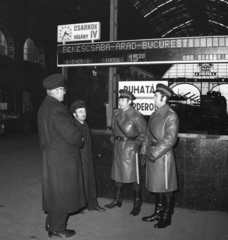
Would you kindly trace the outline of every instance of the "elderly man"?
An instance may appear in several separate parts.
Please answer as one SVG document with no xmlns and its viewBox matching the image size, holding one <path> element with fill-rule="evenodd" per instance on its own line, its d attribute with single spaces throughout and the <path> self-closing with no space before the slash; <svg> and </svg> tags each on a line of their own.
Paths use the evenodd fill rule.
<svg viewBox="0 0 228 240">
<path fill-rule="evenodd" d="M 43 80 L 43 85 L 46 89 L 47 95 L 38 113 L 38 126 L 40 142 L 42 153 L 42 163 L 43 179 L 42 183 L 43 203 L 43 211 L 47 212 L 46 227 L 49 237 L 55 238 L 53 237 L 67 238 L 76 234 L 75 230 L 70 230 L 66 229 L 67 220 L 69 213 L 75 212 L 86 205 L 84 193 L 79 147 L 83 144 L 82 136 L 74 125 L 72 118 L 65 106 L 61 103 L 64 99 L 65 90 L 64 81 L 64 77 L 60 74 L 54 74 Z"/>
<path fill-rule="evenodd" d="M 85 123 L 86 115 L 86 106 L 85 102 L 81 100 L 77 100 L 71 105 L 70 110 L 74 117 L 74 122 L 76 127 L 82 135 L 84 139 L 84 143 L 82 147 L 80 149 L 82 165 L 83 178 L 85 194 L 87 203 L 87 206 L 86 206 L 89 211 L 95 210 L 99 212 L 103 212 L 107 210 L 105 209 L 100 207 L 97 200 L 96 182 L 93 158 L 92 139 L 91 132 L 86 122 Z"/>
<path fill-rule="evenodd" d="M 173 147 L 177 140 L 179 127 L 179 120 L 177 114 L 172 110 L 168 104 L 169 99 L 173 94 L 173 90 L 163 84 L 157 84 L 154 98 L 156 110 L 152 114 L 149 120 L 147 135 L 141 149 L 141 158 L 142 164 L 146 164 L 146 186 L 149 191 L 156 194 L 155 212 L 151 216 L 143 217 L 142 220 L 148 222 L 159 221 L 155 226 L 157 228 L 164 228 L 171 224 L 171 217 L 173 210 L 174 191 L 178 189 L 177 182 L 177 178 L 175 161 L 173 151 Z"/>
<path fill-rule="evenodd" d="M 112 167 L 111 178 L 115 181 L 116 193 L 114 200 L 109 204 L 105 205 L 106 208 L 121 207 L 122 205 L 124 183 L 132 183 L 134 195 L 134 204 L 132 210 L 129 215 L 136 216 L 140 213 L 142 204 L 141 187 L 140 183 L 137 180 L 137 174 L 139 178 L 138 166 L 136 161 L 139 147 L 143 141 L 147 128 L 146 123 L 142 114 L 136 110 L 131 106 L 133 102 L 136 98 L 130 91 L 123 89 L 119 90 L 119 109 L 115 110 L 112 121 L 112 126 L 113 132 L 111 140 L 114 144 L 114 154 Z"/>
</svg>

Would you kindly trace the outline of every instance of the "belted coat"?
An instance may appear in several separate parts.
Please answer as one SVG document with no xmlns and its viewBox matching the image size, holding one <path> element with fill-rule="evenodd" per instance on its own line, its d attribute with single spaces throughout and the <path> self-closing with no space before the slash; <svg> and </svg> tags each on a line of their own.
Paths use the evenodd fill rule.
<svg viewBox="0 0 228 240">
<path fill-rule="evenodd" d="M 75 125 L 84 138 L 84 142 L 82 146 L 80 148 L 80 152 L 82 164 L 82 168 L 84 187 L 86 199 L 88 201 L 96 197 L 97 196 L 96 185 L 95 173 L 93 156 L 92 141 L 92 137 L 91 132 L 86 122 L 83 123 L 83 124 L 76 119 L 74 117 L 74 121 Z"/>
<path fill-rule="evenodd" d="M 147 134 L 144 140 L 141 150 L 141 154 L 146 154 L 148 158 L 152 154 L 157 160 L 153 163 L 147 160 L 146 164 L 146 186 L 149 191 L 154 192 L 167 192 L 174 191 L 178 189 L 177 182 L 177 178 L 176 167 L 173 150 L 173 147 L 177 140 L 179 128 L 179 120 L 177 114 L 172 110 L 168 104 L 165 104 L 154 112 L 152 114 L 149 120 Z"/>
<path fill-rule="evenodd" d="M 139 147 L 142 143 L 147 130 L 146 122 L 142 114 L 136 110 L 130 105 L 130 108 L 124 112 L 120 108 L 114 111 L 112 122 L 113 134 L 111 140 L 114 144 L 114 150 L 112 167 L 111 174 L 111 178 L 117 182 L 126 183 L 137 182 L 136 167 L 136 153 L 138 153 Z M 135 137 L 135 140 L 129 141 L 123 141 L 115 140 L 115 137 L 119 137 L 117 136 L 124 137 Z"/>
<path fill-rule="evenodd" d="M 83 183 L 80 154 L 78 149 L 82 144 L 82 139 L 81 135 L 74 125 L 73 120 L 68 111 L 62 103 L 50 96 L 46 96 L 46 97 L 38 112 L 38 124 L 39 136 L 42 153 L 42 190 L 43 210 L 47 212 L 69 213 L 77 211 L 86 205 Z"/>
</svg>

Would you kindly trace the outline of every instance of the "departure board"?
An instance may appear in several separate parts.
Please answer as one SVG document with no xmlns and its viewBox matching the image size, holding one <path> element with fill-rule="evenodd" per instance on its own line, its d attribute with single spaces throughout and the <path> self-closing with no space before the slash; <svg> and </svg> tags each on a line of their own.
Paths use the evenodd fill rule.
<svg viewBox="0 0 228 240">
<path fill-rule="evenodd" d="M 170 38 L 135 40 L 115 41 L 91 43 L 84 43 L 60 45 L 57 46 L 57 66 L 61 67 L 68 66 L 102 66 L 129 65 L 152 64 L 183 63 L 228 62 L 228 36 L 207 36 L 205 37 Z"/>
</svg>

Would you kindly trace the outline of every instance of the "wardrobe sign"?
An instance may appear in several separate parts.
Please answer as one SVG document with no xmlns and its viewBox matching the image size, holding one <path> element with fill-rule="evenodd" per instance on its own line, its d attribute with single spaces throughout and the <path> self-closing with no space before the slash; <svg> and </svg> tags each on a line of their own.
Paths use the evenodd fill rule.
<svg viewBox="0 0 228 240">
<path fill-rule="evenodd" d="M 151 115 L 153 111 L 154 113 L 155 108 L 154 103 L 154 93 L 156 90 L 156 86 L 158 83 L 162 83 L 168 86 L 168 81 L 120 81 L 118 84 L 118 90 L 123 89 L 130 91 L 135 95 L 136 99 L 133 103 L 133 107 L 144 115 L 146 116 Z"/>
</svg>

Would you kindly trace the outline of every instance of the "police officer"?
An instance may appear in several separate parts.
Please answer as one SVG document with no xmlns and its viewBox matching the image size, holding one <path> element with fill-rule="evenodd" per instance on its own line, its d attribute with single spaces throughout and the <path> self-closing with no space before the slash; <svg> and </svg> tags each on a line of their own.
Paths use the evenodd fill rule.
<svg viewBox="0 0 228 240">
<path fill-rule="evenodd" d="M 115 182 L 116 193 L 113 201 L 109 204 L 105 205 L 106 208 L 121 207 L 122 205 L 124 183 L 132 183 L 133 187 L 134 197 L 134 205 L 130 215 L 134 216 L 138 215 L 141 210 L 142 200 L 141 191 L 141 187 L 137 179 L 137 172 L 138 166 L 136 166 L 136 157 L 140 146 L 146 133 L 147 128 L 146 123 L 142 114 L 136 110 L 131 106 L 133 102 L 136 98 L 131 92 L 124 89 L 119 90 L 119 109 L 115 110 L 113 114 L 112 125 L 113 132 L 112 135 L 111 140 L 114 145 L 114 153 L 111 173 L 111 177 Z"/>
<path fill-rule="evenodd" d="M 173 151 L 173 147 L 177 140 L 179 127 L 179 120 L 177 114 L 172 110 L 168 104 L 169 99 L 173 94 L 173 90 L 163 84 L 157 84 L 154 98 L 156 110 L 152 114 L 149 120 L 147 134 L 143 143 L 140 157 L 143 165 L 146 164 L 146 186 L 149 191 L 155 193 L 156 196 L 155 211 L 152 215 L 142 218 L 143 221 L 149 222 L 158 221 L 155 225 L 156 228 L 164 228 L 171 224 L 171 216 L 173 212 L 174 191 L 178 189 L 177 182 L 177 178 L 175 161 Z"/>
<path fill-rule="evenodd" d="M 84 143 L 82 147 L 80 147 L 82 166 L 83 177 L 84 187 L 87 204 L 86 208 L 90 211 L 95 210 L 95 211 L 102 212 L 106 211 L 106 209 L 100 207 L 97 200 L 97 196 L 96 183 L 94 165 L 93 156 L 92 143 L 92 139 L 91 132 L 86 122 L 85 123 L 86 115 L 86 106 L 85 102 L 81 100 L 77 100 L 71 105 L 70 110 L 74 117 L 74 121 L 75 125 L 84 138 Z"/>
<path fill-rule="evenodd" d="M 86 205 L 84 191 L 79 148 L 83 142 L 81 134 L 75 127 L 71 116 L 66 108 L 62 103 L 66 92 L 64 82 L 64 78 L 62 74 L 54 74 L 44 79 L 43 84 L 46 90 L 47 94 L 38 112 L 38 124 L 39 136 L 42 153 L 42 170 L 43 175 L 42 179 L 43 211 L 48 213 L 46 221 L 46 229 L 48 232 L 48 236 L 54 238 L 69 238 L 77 233 L 73 230 L 66 229 L 67 221 L 69 213 L 75 212 Z"/>
</svg>

